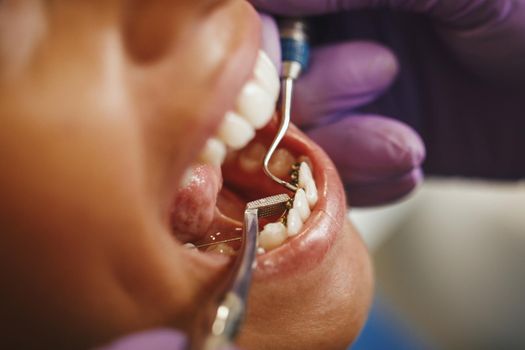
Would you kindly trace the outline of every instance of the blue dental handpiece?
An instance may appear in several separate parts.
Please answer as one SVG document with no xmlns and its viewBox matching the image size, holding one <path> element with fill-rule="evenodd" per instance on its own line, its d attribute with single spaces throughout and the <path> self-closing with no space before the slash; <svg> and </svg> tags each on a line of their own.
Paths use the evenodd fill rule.
<svg viewBox="0 0 525 350">
<path fill-rule="evenodd" d="M 310 57 L 310 49 L 308 41 L 308 37 L 306 24 L 302 19 L 294 18 L 286 18 L 279 21 L 280 38 L 282 55 L 282 63 L 281 78 L 294 80 L 298 78 L 302 71 L 306 69 L 308 65 Z"/>
</svg>

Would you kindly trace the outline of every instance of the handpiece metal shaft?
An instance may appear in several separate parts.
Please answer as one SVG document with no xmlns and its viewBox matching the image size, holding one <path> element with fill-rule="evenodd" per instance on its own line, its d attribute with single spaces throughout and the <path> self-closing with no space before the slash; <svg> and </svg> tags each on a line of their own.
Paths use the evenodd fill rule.
<svg viewBox="0 0 525 350">
<path fill-rule="evenodd" d="M 272 157 L 277 148 L 284 137 L 288 129 L 291 117 L 291 105 L 293 89 L 293 84 L 294 80 L 290 78 L 285 78 L 282 83 L 281 98 L 281 118 L 278 132 L 273 140 L 263 161 L 263 167 L 265 174 L 282 186 L 293 192 L 297 191 L 297 187 L 290 183 L 279 178 L 272 173 L 269 168 L 269 164 Z"/>
</svg>

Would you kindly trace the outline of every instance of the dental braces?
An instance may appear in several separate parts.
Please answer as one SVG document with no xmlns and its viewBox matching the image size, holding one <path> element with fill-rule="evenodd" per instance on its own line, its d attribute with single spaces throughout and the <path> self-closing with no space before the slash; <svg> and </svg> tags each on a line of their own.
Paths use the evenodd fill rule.
<svg viewBox="0 0 525 350">
<path fill-rule="evenodd" d="M 291 179 L 289 183 L 296 188 L 295 191 L 291 191 L 292 195 L 290 199 L 286 204 L 285 210 L 278 219 L 278 221 L 282 223 L 286 226 L 287 224 L 287 217 L 289 210 L 293 208 L 293 203 L 296 194 L 299 189 L 299 174 L 300 162 L 297 162 L 292 165 L 292 169 L 289 173 L 290 175 L 290 179 Z"/>
<path fill-rule="evenodd" d="M 310 215 L 316 201 L 317 191 L 308 160 L 293 163 L 289 172 L 289 182 L 298 189 L 295 191 L 291 191 L 287 201 L 281 206 L 282 212 L 275 211 L 273 217 L 278 214 L 276 221 L 267 223 L 259 232 L 259 237 L 258 254 L 262 254 L 281 245 L 291 237 L 295 236 L 300 230 Z M 188 248 L 205 249 L 209 249 L 220 244 L 224 244 L 242 241 L 242 236 L 204 243 L 195 246 L 190 244 L 186 245 Z M 296 213 L 289 214 L 293 208 Z M 296 199 L 298 195 L 304 198 Z M 312 188 L 308 189 L 309 182 Z M 289 222 L 289 218 L 292 218 L 292 223 Z M 312 200 L 312 195 L 311 190 L 314 191 Z M 280 223 L 283 226 L 275 226 Z M 273 241 L 269 245 L 268 240 Z M 270 235 L 274 237 L 266 237 Z"/>
</svg>

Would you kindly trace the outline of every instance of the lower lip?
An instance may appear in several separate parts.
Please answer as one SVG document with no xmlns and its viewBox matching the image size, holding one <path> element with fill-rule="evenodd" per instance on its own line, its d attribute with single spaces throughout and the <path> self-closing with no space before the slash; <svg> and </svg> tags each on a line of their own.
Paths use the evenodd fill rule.
<svg viewBox="0 0 525 350">
<path fill-rule="evenodd" d="M 322 149 L 313 142 L 295 127 L 291 126 L 281 145 L 295 154 L 307 156 L 313 164 L 313 174 L 318 188 L 319 198 L 317 203 L 299 235 L 289 240 L 281 246 L 257 257 L 257 268 L 254 274 L 254 281 L 280 278 L 307 271 L 320 264 L 332 246 L 337 236 L 342 230 L 346 212 L 346 203 L 344 190 L 334 165 Z M 242 193 L 250 200 L 287 191 L 262 175 L 249 176 L 237 172 L 228 172 L 226 169 L 223 173 L 228 184 L 235 188 L 237 193 Z M 277 126 L 275 122 L 258 132 L 258 139 L 269 139 L 275 134 Z M 257 184 L 255 192 L 253 184 L 254 180 Z"/>
<path fill-rule="evenodd" d="M 319 199 L 301 233 L 280 247 L 258 257 L 256 271 L 254 275 L 255 280 L 282 278 L 290 274 L 295 274 L 307 271 L 318 265 L 324 258 L 332 246 L 337 235 L 341 233 L 346 214 L 346 203 L 344 190 L 336 169 L 334 165 L 322 149 L 310 140 L 296 128 L 292 126 L 283 142 L 285 148 L 306 156 L 311 160 L 313 167 L 313 172 L 319 192 Z"/>
</svg>

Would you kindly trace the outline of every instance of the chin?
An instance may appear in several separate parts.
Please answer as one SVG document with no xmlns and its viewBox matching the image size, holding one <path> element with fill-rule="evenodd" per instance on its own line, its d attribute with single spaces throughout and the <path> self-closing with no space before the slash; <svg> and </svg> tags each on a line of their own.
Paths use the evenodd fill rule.
<svg viewBox="0 0 525 350">
<path fill-rule="evenodd" d="M 317 199 L 297 233 L 290 235 L 283 241 L 260 250 L 250 293 L 246 322 L 239 337 L 238 344 L 243 349 L 346 349 L 357 336 L 365 321 L 370 306 L 373 287 L 372 269 L 367 251 L 358 233 L 347 218 L 347 207 L 344 189 L 336 169 L 323 150 L 292 125 L 270 165 L 272 172 L 288 179 L 293 164 L 304 162 L 309 164 L 317 190 Z M 277 129 L 277 122 L 275 118 L 258 133 L 243 149 L 229 152 L 221 168 L 224 183 L 217 195 L 217 204 L 214 224 L 206 232 L 186 241 L 205 246 L 217 239 L 230 239 L 241 232 L 240 227 L 245 204 L 252 200 L 281 193 L 293 194 L 271 180 L 264 174 L 259 164 Z M 218 254 L 233 255 L 239 247 L 238 243 L 230 242 L 227 247 L 208 246 L 202 253 L 212 258 Z M 217 213 L 219 213 L 221 224 L 217 224 Z M 260 230 L 264 230 L 267 222 L 263 222 Z"/>
<path fill-rule="evenodd" d="M 265 282 L 256 281 L 252 288 L 247 322 L 239 340 L 240 348 L 256 349 L 346 349 L 356 338 L 366 319 L 371 300 L 373 286 L 371 269 L 366 250 L 357 233 L 350 223 L 346 221 L 334 242 L 334 246 L 327 251 L 322 261 L 299 274 L 290 274 L 283 278 Z"/>
</svg>

